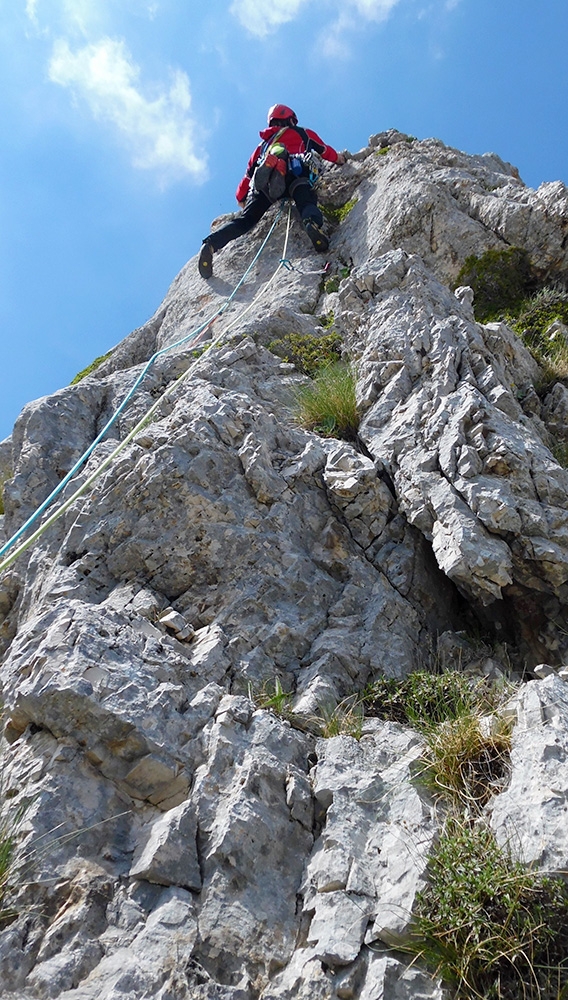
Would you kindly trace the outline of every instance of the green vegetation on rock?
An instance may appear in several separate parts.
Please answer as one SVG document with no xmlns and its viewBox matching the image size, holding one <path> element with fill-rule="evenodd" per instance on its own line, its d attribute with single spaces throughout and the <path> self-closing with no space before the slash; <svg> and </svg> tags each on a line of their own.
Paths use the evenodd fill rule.
<svg viewBox="0 0 568 1000">
<path fill-rule="evenodd" d="M 431 727 L 426 734 L 426 747 L 422 758 L 421 781 L 437 798 L 441 798 L 471 816 L 477 815 L 494 794 L 503 788 L 509 771 L 511 736 L 509 726 L 495 715 L 489 724 L 482 725 L 479 714 L 467 713 L 452 720 Z"/>
<path fill-rule="evenodd" d="M 509 247 L 503 250 L 493 249 L 487 251 L 479 257 L 473 255 L 466 258 L 455 282 L 455 286 L 468 285 L 474 290 L 474 305 L 476 317 L 480 322 L 487 322 L 501 318 L 505 312 L 517 312 L 525 300 L 535 291 L 536 284 L 527 250 L 517 247 Z"/>
<path fill-rule="evenodd" d="M 341 735 L 347 735 L 357 740 L 361 738 L 364 719 L 364 704 L 357 696 L 351 696 L 344 699 L 332 708 L 325 706 L 321 706 L 317 721 L 320 725 L 322 738 L 331 738 Z"/>
<path fill-rule="evenodd" d="M 320 337 L 292 333 L 268 343 L 269 350 L 286 361 L 292 363 L 304 374 L 313 377 L 322 366 L 337 362 L 341 359 L 342 338 L 336 333 L 331 332 Z M 331 325 L 334 321 L 331 313 L 331 320 Z"/>
<path fill-rule="evenodd" d="M 112 350 L 103 355 L 98 357 L 88 366 L 77 374 L 71 381 L 70 385 L 77 385 L 82 379 L 91 374 L 105 361 L 111 356 Z"/>
<path fill-rule="evenodd" d="M 524 865 L 497 844 L 485 818 L 484 809 L 491 796 L 503 787 L 509 773 L 510 728 L 494 711 L 504 690 L 456 670 L 433 674 L 419 670 L 400 682 L 382 678 L 367 687 L 361 699 L 367 714 L 413 726 L 424 734 L 424 750 L 417 764 L 416 780 L 431 791 L 446 817 L 428 864 L 427 884 L 416 900 L 407 948 L 450 988 L 449 996 L 457 1000 L 557 1000 L 568 997 L 568 887 L 562 878 L 550 878 Z"/>
<path fill-rule="evenodd" d="M 0 474 L 0 516 L 5 513 L 4 502 L 4 486 L 7 480 L 11 478 L 11 472 L 5 472 L 4 474 Z"/>
<path fill-rule="evenodd" d="M 363 696 L 367 715 L 411 725 L 421 731 L 431 729 L 433 725 L 453 720 L 473 711 L 487 698 L 486 684 L 474 681 L 459 671 L 448 670 L 437 674 L 425 671 L 415 671 L 401 681 L 381 677 L 365 689 Z"/>
<path fill-rule="evenodd" d="M 248 696 L 260 708 L 271 711 L 280 717 L 287 718 L 291 712 L 292 708 L 292 694 L 284 690 L 281 683 L 280 678 L 276 677 L 272 685 L 267 683 L 263 684 L 260 690 L 255 691 L 253 687 L 249 685 Z"/>
<path fill-rule="evenodd" d="M 562 879 L 546 877 L 515 860 L 497 844 L 492 833 L 486 826 L 467 823 L 452 814 L 448 820 L 430 860 L 428 885 L 418 897 L 414 917 L 414 938 L 411 948 L 445 983 L 454 987 L 456 998 L 495 1000 L 558 1000 L 567 996 L 568 970 L 568 888 Z"/>
<path fill-rule="evenodd" d="M 554 443 L 551 450 L 557 462 L 565 468 L 568 468 L 568 442 L 564 441 Z"/>
<path fill-rule="evenodd" d="M 568 292 L 545 287 L 530 299 L 524 301 L 515 316 L 505 317 L 510 325 L 521 338 L 543 369 L 545 385 L 568 376 L 568 343 L 564 334 L 561 330 L 554 331 L 550 329 L 556 320 L 568 327 Z"/>
<path fill-rule="evenodd" d="M 474 292 L 474 307 L 476 318 L 479 322 L 504 321 L 517 333 L 543 370 L 542 388 L 568 376 L 568 342 L 562 331 L 549 331 L 556 320 L 568 326 L 568 291 L 545 287 L 538 288 L 539 280 L 524 249 L 515 246 L 502 250 L 490 250 L 479 257 L 467 257 L 454 285 L 470 285 Z"/>
<path fill-rule="evenodd" d="M 346 440 L 355 440 L 357 436 L 359 417 L 356 399 L 356 374 L 351 365 L 344 362 L 335 362 L 319 368 L 310 384 L 304 385 L 297 390 L 294 401 L 297 421 L 300 425 L 327 437 L 336 437 Z"/>
<path fill-rule="evenodd" d="M 329 222 L 337 225 L 341 224 L 359 200 L 355 197 L 338 207 L 327 205 L 322 205 L 320 206 L 323 213 Z"/>
<path fill-rule="evenodd" d="M 349 276 L 350 272 L 350 267 L 345 266 L 339 269 L 338 273 L 334 274 L 324 282 L 324 291 L 327 293 L 338 292 L 341 280 Z"/>
</svg>

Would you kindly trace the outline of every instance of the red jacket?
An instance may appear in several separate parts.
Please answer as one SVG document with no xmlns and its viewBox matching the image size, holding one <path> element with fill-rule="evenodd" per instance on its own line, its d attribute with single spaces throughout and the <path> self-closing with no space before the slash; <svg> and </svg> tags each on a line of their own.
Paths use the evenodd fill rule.
<svg viewBox="0 0 568 1000">
<path fill-rule="evenodd" d="M 236 198 L 239 203 L 244 201 L 248 193 L 252 176 L 265 142 L 281 131 L 281 127 L 275 126 L 270 126 L 259 133 L 263 142 L 258 145 L 248 161 L 246 173 L 237 187 Z M 293 128 L 287 128 L 280 137 L 279 141 L 291 154 L 305 152 L 305 147 L 301 135 Z M 323 158 L 333 163 L 337 161 L 338 153 L 333 147 L 326 145 L 314 130 L 306 129 L 306 133 L 312 141 L 310 147 L 320 154 Z"/>
</svg>

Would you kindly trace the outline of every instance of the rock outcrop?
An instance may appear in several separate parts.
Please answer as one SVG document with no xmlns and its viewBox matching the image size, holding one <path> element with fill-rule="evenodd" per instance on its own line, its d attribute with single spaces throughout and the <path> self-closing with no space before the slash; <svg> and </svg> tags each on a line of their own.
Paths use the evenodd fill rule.
<svg viewBox="0 0 568 1000">
<path fill-rule="evenodd" d="M 335 208 L 354 198 L 354 207 L 332 233 L 330 258 L 336 289 L 328 292 L 299 225 L 293 222 L 287 256 L 296 267 L 271 279 L 282 255 L 283 225 L 277 230 L 233 305 L 214 323 L 215 346 L 196 357 L 190 343 L 160 356 L 120 419 L 64 494 L 69 497 L 170 386 L 159 411 L 89 489 L 4 573 L 0 583 L 0 680 L 5 714 L 1 808 L 14 818 L 17 874 L 10 900 L 16 911 L 0 934 L 2 995 L 20 1000 L 184 1000 L 337 1000 L 441 998 L 441 985 L 401 952 L 439 823 L 434 803 L 415 777 L 422 740 L 409 726 L 368 718 L 357 735 L 320 736 L 312 721 L 380 677 L 400 679 L 439 660 L 518 682 L 508 712 L 515 720 L 510 781 L 486 809 L 497 840 L 548 871 L 567 869 L 565 760 L 568 746 L 568 689 L 559 669 L 568 661 L 568 472 L 554 457 L 554 443 L 566 439 L 567 388 L 560 382 L 543 392 L 536 361 L 505 323 L 476 323 L 471 288 L 450 289 L 467 255 L 510 245 L 525 247 L 544 281 L 568 279 L 568 193 L 561 183 L 526 188 L 515 169 L 492 154 L 474 156 L 392 132 L 372 136 L 367 147 L 326 176 L 321 199 Z M 251 260 L 272 219 L 215 256 L 215 276 L 206 284 L 189 261 L 151 321 L 125 339 L 96 371 L 79 383 L 26 406 L 0 452 L 0 479 L 6 479 L 0 540 L 8 538 L 54 488 L 107 422 L 152 353 L 181 339 L 221 305 Z M 321 335 L 321 319 L 331 320 L 356 368 L 361 423 L 356 443 L 327 438 L 296 425 L 292 397 L 306 378 L 269 348 L 285 334 Z M 282 717 L 269 707 L 271 691 L 287 699 Z"/>
</svg>

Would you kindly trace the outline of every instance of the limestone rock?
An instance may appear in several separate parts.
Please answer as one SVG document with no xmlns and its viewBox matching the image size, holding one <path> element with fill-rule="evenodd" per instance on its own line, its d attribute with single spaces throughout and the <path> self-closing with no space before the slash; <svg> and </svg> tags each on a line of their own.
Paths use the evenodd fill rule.
<svg viewBox="0 0 568 1000">
<path fill-rule="evenodd" d="M 415 734 L 393 723 L 378 723 L 359 743 L 350 737 L 340 737 L 320 742 L 318 763 L 314 779 L 314 793 L 326 816 L 324 827 L 306 869 L 304 888 L 304 911 L 313 914 L 307 938 L 318 958 L 332 966 L 348 964 L 356 959 L 364 941 L 371 943 L 379 939 L 390 945 L 401 943 L 407 933 L 415 895 L 423 882 L 426 863 L 434 831 L 434 824 L 429 805 L 411 785 L 411 765 L 422 751 L 422 744 Z M 401 842 L 412 845 L 412 850 L 400 851 Z"/>
<path fill-rule="evenodd" d="M 354 202 L 341 223 L 329 224 L 329 259 L 338 290 L 327 293 L 304 232 L 292 217 L 286 254 L 294 269 L 282 270 L 285 214 L 234 301 L 215 322 L 199 358 L 190 334 L 224 303 L 273 223 L 277 207 L 248 235 L 215 254 L 215 275 L 203 283 L 193 259 L 181 270 L 154 316 L 83 381 L 26 406 L 0 451 L 0 480 L 6 478 L 0 536 L 8 538 L 59 483 L 109 419 L 156 351 L 178 344 L 155 360 L 125 411 L 63 493 L 66 499 L 97 469 L 101 475 L 0 579 L 0 678 L 5 715 L 2 766 L 5 814 L 17 818 L 14 844 L 24 880 L 12 879 L 6 900 L 18 916 L 0 931 L 0 973 L 5 994 L 20 1000 L 373 1000 L 442 1000 L 441 985 L 394 949 L 405 942 L 440 818 L 416 777 L 422 739 L 408 727 L 367 718 L 359 740 L 345 734 L 323 739 L 326 718 L 338 720 L 370 681 L 443 666 L 518 683 L 505 715 L 515 723 L 510 780 L 486 809 L 497 839 L 537 866 L 565 871 L 568 621 L 568 471 L 559 463 L 568 410 L 566 389 L 560 381 L 542 393 L 539 366 L 506 323 L 477 324 L 471 288 L 450 289 L 467 255 L 514 244 L 526 249 L 544 280 L 567 281 L 568 195 L 560 182 L 527 189 L 512 166 L 491 153 L 476 157 L 391 130 L 377 134 L 343 167 L 330 167 L 319 190 L 322 202 L 335 209 Z M 286 335 L 321 336 L 321 320 L 332 323 L 356 372 L 360 431 L 349 443 L 300 428 L 294 412 L 294 395 L 307 378 L 268 348 Z M 99 466 L 157 402 L 156 411 L 107 469 Z M 522 684 L 526 669 L 541 679 Z"/>
<path fill-rule="evenodd" d="M 130 872 L 130 877 L 141 878 L 164 885 L 176 885 L 189 889 L 198 890 L 202 887 L 196 845 L 197 825 L 194 808 L 190 801 L 169 810 L 152 824 L 147 841 L 134 859 Z"/>
<path fill-rule="evenodd" d="M 508 788 L 493 799 L 491 806 L 491 824 L 499 843 L 511 850 L 523 862 L 536 864 L 549 872 L 564 872 L 568 863 L 567 797 L 568 793 L 568 685 L 551 672 L 543 679 L 532 681 L 524 686 L 511 706 L 516 712 L 511 759 L 511 775 Z"/>
</svg>

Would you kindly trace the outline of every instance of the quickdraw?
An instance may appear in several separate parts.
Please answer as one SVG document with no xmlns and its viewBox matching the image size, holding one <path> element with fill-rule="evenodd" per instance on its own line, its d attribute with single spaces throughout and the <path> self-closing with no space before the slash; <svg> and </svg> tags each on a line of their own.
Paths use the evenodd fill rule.
<svg viewBox="0 0 568 1000">
<path fill-rule="evenodd" d="M 322 275 L 328 273 L 330 266 L 330 262 L 326 262 L 322 269 L 312 270 L 307 270 L 294 265 L 290 259 L 286 258 L 281 258 L 280 263 L 287 271 L 295 271 L 300 274 L 305 275 L 318 274 Z"/>
</svg>

